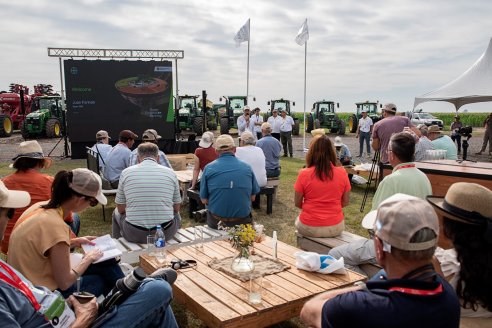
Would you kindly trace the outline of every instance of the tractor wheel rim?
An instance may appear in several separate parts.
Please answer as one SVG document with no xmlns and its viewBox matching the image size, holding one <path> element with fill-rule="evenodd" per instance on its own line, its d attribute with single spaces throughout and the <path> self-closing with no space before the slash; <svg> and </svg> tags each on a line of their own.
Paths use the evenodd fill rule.
<svg viewBox="0 0 492 328">
<path fill-rule="evenodd" d="M 59 135 L 60 132 L 60 128 L 59 124 L 55 124 L 54 129 L 55 135 Z"/>
<path fill-rule="evenodd" d="M 12 123 L 8 117 L 6 118 L 5 118 L 3 123 L 4 131 L 8 133 L 11 132 L 12 128 Z"/>
</svg>

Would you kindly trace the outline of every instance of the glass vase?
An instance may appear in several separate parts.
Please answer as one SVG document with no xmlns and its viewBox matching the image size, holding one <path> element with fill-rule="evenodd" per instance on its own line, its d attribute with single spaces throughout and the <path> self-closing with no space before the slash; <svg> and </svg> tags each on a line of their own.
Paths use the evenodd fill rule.
<svg viewBox="0 0 492 328">
<path fill-rule="evenodd" d="M 243 273 L 252 272 L 254 269 L 254 263 L 251 259 L 251 256 L 248 247 L 244 247 L 239 250 L 239 251 L 236 257 L 232 260 L 231 267 L 232 270 L 239 273 Z"/>
</svg>

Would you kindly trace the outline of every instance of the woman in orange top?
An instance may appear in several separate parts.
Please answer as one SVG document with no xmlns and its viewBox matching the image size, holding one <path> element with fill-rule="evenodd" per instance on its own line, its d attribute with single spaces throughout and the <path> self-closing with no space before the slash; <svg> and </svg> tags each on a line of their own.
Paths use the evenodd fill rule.
<svg viewBox="0 0 492 328">
<path fill-rule="evenodd" d="M 36 140 L 21 142 L 17 154 L 13 161 L 12 167 L 16 170 L 13 174 L 6 176 L 2 180 L 8 189 L 25 191 L 29 193 L 31 198 L 30 204 L 26 207 L 16 209 L 13 218 L 8 221 L 4 236 L 1 245 L 1 251 L 6 254 L 8 251 L 8 246 L 12 230 L 18 219 L 25 210 L 32 205 L 38 202 L 50 199 L 53 177 L 40 172 L 42 169 L 49 168 L 52 163 L 51 159 L 45 157 L 42 148 Z M 74 213 L 68 215 L 65 221 L 70 227 L 73 233 L 72 237 L 77 237 L 80 224 L 80 218 Z"/>
<path fill-rule="evenodd" d="M 295 192 L 294 202 L 296 207 L 300 208 L 301 212 L 295 223 L 295 226 L 299 234 L 312 237 L 331 237 L 340 235 L 344 228 L 344 217 L 342 208 L 349 204 L 349 197 L 351 186 L 345 169 L 341 167 L 337 159 L 334 147 L 328 136 L 323 135 L 312 141 L 306 157 L 306 168 L 300 171 L 296 182 L 294 186 Z"/>
</svg>

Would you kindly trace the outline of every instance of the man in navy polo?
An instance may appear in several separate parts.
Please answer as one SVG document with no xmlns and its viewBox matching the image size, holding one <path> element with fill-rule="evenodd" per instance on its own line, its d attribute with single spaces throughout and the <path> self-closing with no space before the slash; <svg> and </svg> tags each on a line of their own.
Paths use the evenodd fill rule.
<svg viewBox="0 0 492 328">
<path fill-rule="evenodd" d="M 219 221 L 225 226 L 233 226 L 252 222 L 251 209 L 251 204 L 260 190 L 251 166 L 237 159 L 234 154 L 236 149 L 234 141 L 230 135 L 221 135 L 216 140 L 214 146 L 219 156 L 216 160 L 208 164 L 205 168 L 202 175 L 200 185 L 200 196 L 202 203 L 207 206 L 207 226 L 217 230 Z"/>
<path fill-rule="evenodd" d="M 430 204 L 419 198 L 403 194 L 396 194 L 381 203 L 377 211 L 373 211 L 363 220 L 371 221 L 375 232 L 374 241 L 377 260 L 384 270 L 367 282 L 365 286 L 357 286 L 319 294 L 305 304 L 301 312 L 301 318 L 308 327 L 376 327 L 380 328 L 391 327 L 417 327 L 421 328 L 450 327 L 458 327 L 460 318 L 460 302 L 453 288 L 446 280 L 440 277 L 434 269 L 432 260 L 437 243 L 439 231 L 439 224 L 437 216 Z"/>
</svg>

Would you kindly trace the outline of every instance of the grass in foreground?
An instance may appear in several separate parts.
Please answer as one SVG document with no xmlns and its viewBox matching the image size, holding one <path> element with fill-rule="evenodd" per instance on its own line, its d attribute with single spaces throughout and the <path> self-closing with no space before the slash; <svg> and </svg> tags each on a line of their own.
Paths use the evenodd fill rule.
<svg viewBox="0 0 492 328">
<path fill-rule="evenodd" d="M 255 221 L 265 226 L 266 235 L 271 236 L 273 231 L 277 231 L 279 240 L 296 247 L 296 238 L 294 226 L 294 222 L 300 211 L 294 205 L 294 191 L 293 186 L 297 178 L 298 172 L 305 164 L 304 160 L 293 158 L 281 158 L 282 171 L 280 185 L 278 189 L 277 197 L 273 204 L 273 212 L 271 216 L 266 215 L 266 197 L 262 197 L 262 207 L 258 210 L 252 210 Z M 88 209 L 80 214 L 81 218 L 81 230 L 80 235 L 102 235 L 111 233 L 111 214 L 115 207 L 114 197 L 109 197 L 107 206 L 105 206 L 106 222 L 102 218 L 102 211 L 100 206 Z M 366 235 L 366 231 L 361 227 L 360 223 L 363 217 L 370 209 L 373 193 L 371 189 L 364 211 L 360 213 L 360 206 L 364 195 L 365 187 L 352 186 L 350 205 L 344 208 L 346 226 L 346 230 L 361 235 Z M 206 327 L 203 323 L 183 306 L 179 304 L 173 304 L 173 308 L 180 327 Z M 68 170 L 80 167 L 86 167 L 86 160 L 61 160 L 53 163 L 52 167 L 44 172 L 54 176 L 58 171 L 63 169 Z M 303 327 L 298 317 L 291 320 L 272 326 L 278 328 Z M 197 225 L 196 221 L 188 219 L 187 204 L 180 209 L 184 227 Z M 14 171 L 8 167 L 9 163 L 0 163 L 0 178 Z"/>
</svg>

